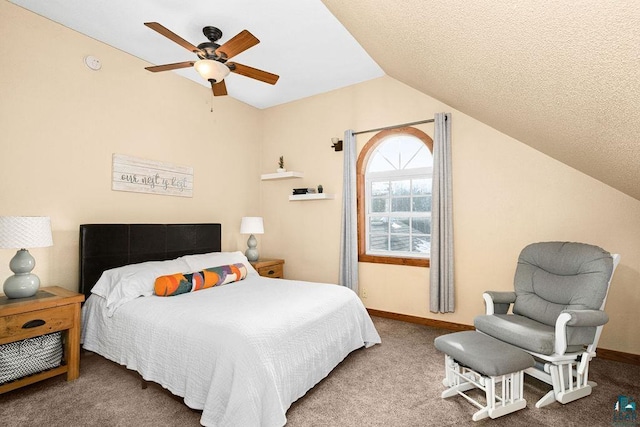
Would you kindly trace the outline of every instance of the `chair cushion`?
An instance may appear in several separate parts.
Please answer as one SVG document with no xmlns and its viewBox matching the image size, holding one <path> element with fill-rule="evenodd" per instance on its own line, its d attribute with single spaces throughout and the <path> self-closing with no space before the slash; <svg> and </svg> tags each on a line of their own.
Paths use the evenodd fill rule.
<svg viewBox="0 0 640 427">
<path fill-rule="evenodd" d="M 519 257 L 514 282 L 514 289 L 516 293 L 516 299 L 512 313 L 530 318 L 549 326 L 554 326 L 558 316 L 564 309 L 600 309 L 604 300 L 613 268 L 612 257 L 608 252 L 596 246 L 581 243 L 563 242 L 543 242 L 529 245 L 523 249 Z"/>
<path fill-rule="evenodd" d="M 476 329 L 486 334 L 505 342 L 524 349 L 538 353 L 548 355 L 553 353 L 555 336 L 553 327 L 538 322 L 523 316 L 515 315 L 481 315 L 474 318 L 474 325 Z"/>
<path fill-rule="evenodd" d="M 434 344 L 437 349 L 450 356 L 460 363 L 486 376 L 497 376 L 517 372 L 533 366 L 535 362 L 532 356 L 517 348 L 483 334 L 473 331 L 463 331 L 439 336 L 434 340 Z"/>
<path fill-rule="evenodd" d="M 485 315 L 477 316 L 474 320 L 474 325 L 477 330 L 505 342 L 529 351 L 546 355 L 554 354 L 555 328 L 523 316 L 510 314 L 504 315 L 498 314 L 496 315 Z M 583 344 L 588 344 L 592 342 L 596 327 L 579 327 L 575 328 L 567 327 L 568 343 L 566 354 L 583 350 Z"/>
</svg>

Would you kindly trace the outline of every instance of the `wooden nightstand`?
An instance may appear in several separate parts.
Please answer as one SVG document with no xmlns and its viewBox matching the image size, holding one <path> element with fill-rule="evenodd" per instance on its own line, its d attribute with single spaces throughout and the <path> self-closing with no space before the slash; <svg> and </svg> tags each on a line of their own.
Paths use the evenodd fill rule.
<svg viewBox="0 0 640 427">
<path fill-rule="evenodd" d="M 260 259 L 257 261 L 251 262 L 252 266 L 256 269 L 260 276 L 274 278 L 283 278 L 283 266 L 285 262 L 283 259 Z"/>
<path fill-rule="evenodd" d="M 58 331 L 62 331 L 64 350 L 62 365 L 56 368 L 22 378 L 0 385 L 0 394 L 42 380 L 58 375 L 66 373 L 68 382 L 79 377 L 81 304 L 84 299 L 84 295 L 58 287 L 45 287 L 39 289 L 37 293 L 32 297 L 16 299 L 10 299 L 5 296 L 0 296 L 0 345 L 29 338 L 35 337 Z M 43 324 L 33 327 L 25 327 L 27 323 L 34 320 L 42 320 Z"/>
</svg>

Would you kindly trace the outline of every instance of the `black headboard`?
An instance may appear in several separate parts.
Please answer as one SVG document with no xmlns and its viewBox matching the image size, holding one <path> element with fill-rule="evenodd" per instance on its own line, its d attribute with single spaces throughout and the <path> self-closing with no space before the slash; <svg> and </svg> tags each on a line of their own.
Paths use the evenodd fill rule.
<svg viewBox="0 0 640 427">
<path fill-rule="evenodd" d="M 80 291 L 88 298 L 92 288 L 105 270 L 129 264 L 151 261 L 172 259 L 186 255 L 221 251 L 221 224 L 213 223 L 201 224 L 88 224 L 80 225 Z"/>
</svg>

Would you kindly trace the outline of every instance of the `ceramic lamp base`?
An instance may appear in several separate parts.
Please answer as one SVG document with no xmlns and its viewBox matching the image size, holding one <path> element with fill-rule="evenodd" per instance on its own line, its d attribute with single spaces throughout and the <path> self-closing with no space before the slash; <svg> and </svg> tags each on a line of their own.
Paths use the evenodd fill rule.
<svg viewBox="0 0 640 427">
<path fill-rule="evenodd" d="M 245 255 L 249 261 L 257 261 L 259 257 L 258 251 L 257 248 L 257 240 L 253 234 L 251 234 L 247 242 L 248 248 L 245 252 Z"/>
<path fill-rule="evenodd" d="M 26 249 L 19 249 L 10 262 L 10 268 L 15 274 L 6 279 L 4 283 L 3 290 L 4 294 L 9 298 L 23 298 L 35 295 L 39 288 L 40 284 L 40 279 L 34 274 L 30 274 L 35 266 L 35 260 Z"/>
<path fill-rule="evenodd" d="M 3 292 L 9 298 L 25 298 L 35 295 L 39 288 L 40 282 L 39 278 L 34 274 L 22 274 L 10 276 L 4 283 Z"/>
</svg>

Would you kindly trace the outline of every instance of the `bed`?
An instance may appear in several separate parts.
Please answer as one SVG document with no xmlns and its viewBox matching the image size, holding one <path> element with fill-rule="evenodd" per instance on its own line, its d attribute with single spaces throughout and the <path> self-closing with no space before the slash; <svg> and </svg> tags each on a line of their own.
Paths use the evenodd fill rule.
<svg viewBox="0 0 640 427">
<path fill-rule="evenodd" d="M 155 382 L 184 399 L 185 405 L 202 411 L 201 424 L 208 426 L 283 426 L 286 422 L 286 412 L 290 405 L 320 381 L 352 351 L 380 343 L 380 338 L 366 310 L 355 293 L 345 287 L 328 284 L 259 277 L 241 252 L 220 252 L 221 224 L 91 224 L 80 226 L 80 264 L 81 290 L 88 297 L 83 309 L 82 343 L 84 348 L 138 372 L 146 380 Z M 245 278 L 223 285 L 167 297 L 149 294 L 149 279 L 159 274 L 188 273 L 217 266 L 209 264 L 246 266 Z"/>
</svg>

